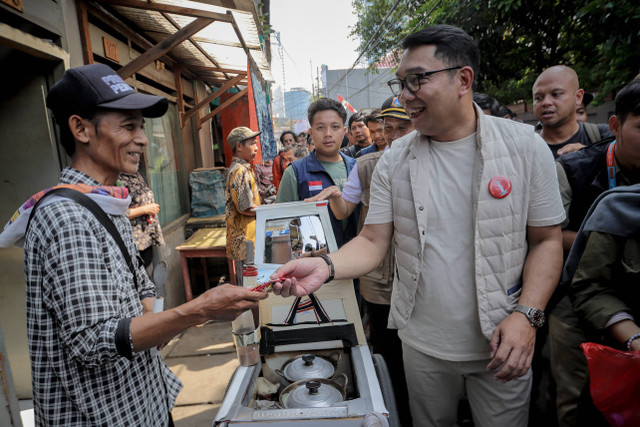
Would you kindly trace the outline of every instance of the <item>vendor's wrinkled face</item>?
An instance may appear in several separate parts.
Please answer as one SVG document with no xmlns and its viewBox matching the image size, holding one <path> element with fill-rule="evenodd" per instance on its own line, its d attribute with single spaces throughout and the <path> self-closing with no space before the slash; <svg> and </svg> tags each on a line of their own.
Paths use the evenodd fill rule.
<svg viewBox="0 0 640 427">
<path fill-rule="evenodd" d="M 83 165 L 93 178 L 107 185 L 114 185 L 120 173 L 135 174 L 138 170 L 141 157 L 148 142 L 143 130 L 144 126 L 144 119 L 140 110 L 114 110 L 100 113 L 98 120 L 81 119 L 73 123 L 81 126 L 81 131 L 76 130 L 74 136 L 80 143 L 85 145 L 81 155 Z"/>
</svg>

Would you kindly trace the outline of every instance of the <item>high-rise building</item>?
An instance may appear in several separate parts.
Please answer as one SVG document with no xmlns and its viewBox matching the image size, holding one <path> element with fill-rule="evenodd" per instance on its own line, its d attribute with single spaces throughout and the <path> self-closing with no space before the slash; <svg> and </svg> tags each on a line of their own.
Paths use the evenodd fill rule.
<svg viewBox="0 0 640 427">
<path fill-rule="evenodd" d="M 307 110 L 310 104 L 311 94 L 303 88 L 293 88 L 291 91 L 285 92 L 284 96 L 286 112 L 286 118 L 294 120 L 304 120 L 307 116 Z"/>
</svg>

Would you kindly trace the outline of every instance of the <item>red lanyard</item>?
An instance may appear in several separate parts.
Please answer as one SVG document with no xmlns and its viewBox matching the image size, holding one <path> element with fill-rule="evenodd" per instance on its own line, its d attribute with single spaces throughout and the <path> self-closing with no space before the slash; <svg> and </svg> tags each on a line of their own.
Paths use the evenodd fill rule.
<svg viewBox="0 0 640 427">
<path fill-rule="evenodd" d="M 609 184 L 609 189 L 615 188 L 617 184 L 616 179 L 615 160 L 614 153 L 616 142 L 617 141 L 613 141 L 613 142 L 609 144 L 607 151 L 606 159 L 607 167 L 608 180 Z"/>
</svg>

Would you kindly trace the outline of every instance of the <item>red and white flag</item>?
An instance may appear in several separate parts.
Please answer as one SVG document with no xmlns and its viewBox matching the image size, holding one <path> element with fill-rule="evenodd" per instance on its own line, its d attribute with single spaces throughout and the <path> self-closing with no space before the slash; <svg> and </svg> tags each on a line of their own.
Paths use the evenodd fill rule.
<svg viewBox="0 0 640 427">
<path fill-rule="evenodd" d="M 337 95 L 337 99 L 342 103 L 345 108 L 353 113 L 356 113 L 357 111 L 353 106 L 340 95 Z"/>
<path fill-rule="evenodd" d="M 323 189 L 322 182 L 323 181 L 309 181 L 308 183 L 310 192 L 315 191 L 320 191 Z"/>
</svg>

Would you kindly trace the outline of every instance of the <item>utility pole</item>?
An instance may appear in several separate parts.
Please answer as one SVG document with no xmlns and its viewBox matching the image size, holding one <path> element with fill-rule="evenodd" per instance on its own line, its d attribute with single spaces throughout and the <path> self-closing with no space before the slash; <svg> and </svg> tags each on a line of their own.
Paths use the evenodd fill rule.
<svg viewBox="0 0 640 427">
<path fill-rule="evenodd" d="M 319 67 L 317 67 L 316 81 L 317 83 L 317 96 L 320 97 L 320 89 L 319 72 Z"/>
</svg>

